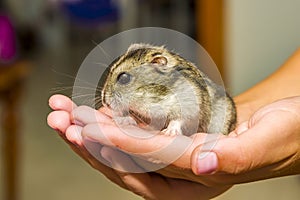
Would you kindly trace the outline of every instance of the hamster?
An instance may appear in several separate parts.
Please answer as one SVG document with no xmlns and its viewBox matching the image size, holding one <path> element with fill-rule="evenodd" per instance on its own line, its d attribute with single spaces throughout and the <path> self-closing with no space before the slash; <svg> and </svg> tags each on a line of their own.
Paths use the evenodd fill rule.
<svg viewBox="0 0 300 200">
<path fill-rule="evenodd" d="M 114 119 L 117 123 L 124 124 L 144 124 L 144 126 L 152 129 L 161 131 L 161 133 L 172 136 L 177 135 L 184 135 L 189 136 L 198 132 L 227 134 L 235 128 L 236 120 L 236 111 L 234 103 L 231 97 L 226 93 L 222 87 L 216 84 L 210 79 L 192 63 L 175 53 L 170 51 L 163 46 L 155 46 L 148 44 L 139 43 L 130 45 L 126 52 L 111 63 L 101 91 L 101 97 L 102 105 L 108 107 L 113 111 Z"/>
</svg>

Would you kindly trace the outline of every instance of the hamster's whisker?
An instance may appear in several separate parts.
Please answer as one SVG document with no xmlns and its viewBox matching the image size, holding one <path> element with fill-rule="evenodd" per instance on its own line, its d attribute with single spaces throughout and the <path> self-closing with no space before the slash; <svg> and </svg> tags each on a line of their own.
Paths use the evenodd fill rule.
<svg viewBox="0 0 300 200">
<path fill-rule="evenodd" d="M 75 95 L 71 97 L 75 99 L 77 98 L 88 97 L 93 97 L 96 95 L 94 94 L 90 93 L 92 94 L 87 94 Z"/>
<path fill-rule="evenodd" d="M 101 92 L 101 88 L 99 87 L 94 88 L 90 87 L 78 86 L 72 86 L 72 88 L 84 89 L 85 90 L 96 91 Z"/>
<path fill-rule="evenodd" d="M 74 80 L 78 80 L 78 83 L 88 85 L 86 86 L 91 86 L 92 88 L 96 86 L 96 85 L 89 82 L 85 80 L 80 79 L 76 77 Z"/>
<path fill-rule="evenodd" d="M 93 64 L 96 64 L 101 66 L 108 67 L 109 65 L 109 64 L 101 62 L 93 62 Z"/>
<path fill-rule="evenodd" d="M 106 58 L 110 63 L 113 59 L 111 57 L 104 49 L 100 44 L 97 44 L 93 39 L 92 41 L 96 46 L 99 50 L 100 48 L 100 50 L 105 56 Z"/>
<path fill-rule="evenodd" d="M 69 78 L 73 80 L 75 80 L 75 77 L 72 75 L 62 72 L 57 71 L 54 69 L 52 69 L 53 72 L 59 75 Z"/>
<path fill-rule="evenodd" d="M 80 82 L 81 83 L 94 87 L 95 85 L 87 81 L 74 76 L 66 73 L 55 71 L 57 70 L 52 69 L 53 72 L 57 74 L 71 79 L 75 81 L 76 80 Z"/>
<path fill-rule="evenodd" d="M 55 93 L 65 91 L 73 88 L 70 86 L 71 87 L 66 86 L 68 87 L 55 87 L 50 89 L 50 93 Z"/>
<path fill-rule="evenodd" d="M 101 97 L 97 97 L 97 95 L 95 98 L 95 94 L 90 93 L 92 94 L 88 94 L 76 95 L 72 96 L 71 98 L 74 100 L 78 99 L 83 98 L 82 104 L 86 104 L 92 106 L 93 106 L 97 109 L 101 107 L 99 106 L 103 104 L 102 103 Z"/>
<path fill-rule="evenodd" d="M 85 90 L 90 91 L 101 92 L 101 89 L 99 87 L 95 88 L 88 87 L 76 86 L 57 86 L 59 87 L 54 87 L 50 89 L 50 92 L 51 94 L 65 91 L 69 90 L 73 90 L 75 88 L 82 89 L 83 91 Z"/>
</svg>

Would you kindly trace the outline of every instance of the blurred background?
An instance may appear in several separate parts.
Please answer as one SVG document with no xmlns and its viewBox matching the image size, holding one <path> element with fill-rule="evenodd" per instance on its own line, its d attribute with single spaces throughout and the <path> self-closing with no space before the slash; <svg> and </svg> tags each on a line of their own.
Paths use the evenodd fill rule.
<svg viewBox="0 0 300 200">
<path fill-rule="evenodd" d="M 46 118 L 50 110 L 47 104 L 51 94 L 58 93 L 70 94 L 75 75 L 85 57 L 96 45 L 112 35 L 132 28 L 148 26 L 164 27 L 179 31 L 192 37 L 205 47 L 217 64 L 230 93 L 236 95 L 250 87 L 267 76 L 279 67 L 300 45 L 299 9 L 300 1 L 294 0 L 279 1 L 269 0 L 225 0 L 106 0 L 0 0 L 0 88 L 1 96 L 0 173 L 0 200 L 33 200 L 37 199 L 50 200 L 61 200 L 70 199 L 74 200 L 115 199 L 141 199 L 134 195 L 117 187 L 75 155 L 68 147 L 46 123 Z M 258 199 L 295 200 L 300 198 L 300 178 L 295 176 L 235 186 L 233 189 L 216 199 L 221 200 Z"/>
</svg>

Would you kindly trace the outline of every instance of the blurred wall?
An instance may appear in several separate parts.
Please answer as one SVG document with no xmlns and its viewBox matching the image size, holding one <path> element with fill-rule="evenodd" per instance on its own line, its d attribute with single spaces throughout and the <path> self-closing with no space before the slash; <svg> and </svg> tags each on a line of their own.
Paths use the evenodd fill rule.
<svg viewBox="0 0 300 200">
<path fill-rule="evenodd" d="M 9 9 L 9 12 L 17 19 L 18 23 L 25 23 L 36 24 L 41 19 L 40 17 L 44 11 L 45 6 L 47 6 L 47 2 L 49 1 L 39 0 L 3 0 Z"/>
<path fill-rule="evenodd" d="M 237 94 L 243 91 L 253 85 L 267 76 L 279 67 L 293 52 L 296 48 L 300 47 L 300 1 L 296 0 L 288 0 L 284 1 L 278 0 L 227 0 L 226 33 L 226 54 L 230 87 L 233 93 Z"/>
</svg>

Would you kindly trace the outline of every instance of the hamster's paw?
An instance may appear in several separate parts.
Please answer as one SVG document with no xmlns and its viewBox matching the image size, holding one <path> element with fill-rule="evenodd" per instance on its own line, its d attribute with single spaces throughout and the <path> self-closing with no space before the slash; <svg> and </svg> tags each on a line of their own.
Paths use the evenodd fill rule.
<svg viewBox="0 0 300 200">
<path fill-rule="evenodd" d="M 179 121 L 173 120 L 175 121 L 170 121 L 170 122 L 167 128 L 163 130 L 162 131 L 163 134 L 169 136 L 183 135 L 182 134 L 181 123 L 182 125 L 181 121 Z"/>
<path fill-rule="evenodd" d="M 128 116 L 124 116 L 126 117 L 114 117 L 113 120 L 117 125 L 121 125 L 125 126 L 134 125 L 134 126 L 138 124 L 136 122 L 132 117 Z"/>
</svg>

